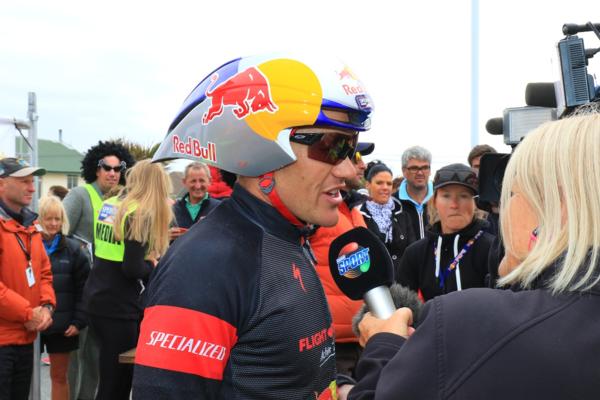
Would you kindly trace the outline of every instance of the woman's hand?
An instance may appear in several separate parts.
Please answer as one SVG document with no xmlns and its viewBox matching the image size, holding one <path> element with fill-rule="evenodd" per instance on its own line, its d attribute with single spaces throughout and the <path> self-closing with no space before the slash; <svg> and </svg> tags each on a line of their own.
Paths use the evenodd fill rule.
<svg viewBox="0 0 600 400">
<path fill-rule="evenodd" d="M 385 320 L 379 319 L 373 316 L 370 312 L 365 315 L 359 324 L 360 333 L 359 344 L 364 347 L 373 334 L 385 332 L 392 333 L 406 338 L 410 337 L 415 330 L 412 326 L 413 320 L 412 311 L 408 308 L 404 307 L 397 310 L 393 313 L 391 317 Z"/>
<path fill-rule="evenodd" d="M 71 324 L 64 333 L 65 338 L 66 337 L 70 337 L 79 335 L 79 329 L 75 326 Z"/>
</svg>

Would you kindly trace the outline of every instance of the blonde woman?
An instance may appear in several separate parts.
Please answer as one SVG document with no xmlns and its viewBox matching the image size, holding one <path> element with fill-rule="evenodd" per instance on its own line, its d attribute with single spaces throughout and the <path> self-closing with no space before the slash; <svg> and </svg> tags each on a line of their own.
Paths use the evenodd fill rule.
<svg viewBox="0 0 600 400">
<path fill-rule="evenodd" d="M 50 358 L 51 400 L 69 400 L 69 387 L 67 383 L 67 374 L 70 353 L 79 347 L 79 331 L 87 325 L 82 303 L 83 291 L 90 269 L 89 259 L 82 248 L 83 244 L 76 240 L 65 236 L 69 229 L 66 213 L 61 200 L 54 196 L 48 196 L 40 199 L 39 212 L 44 246 L 51 262 L 53 279 L 53 286 L 57 300 L 57 306 L 53 316 L 53 324 L 41 334 L 41 343 L 42 349 L 46 348 Z"/>
<path fill-rule="evenodd" d="M 351 398 L 469 399 L 596 399 L 600 390 L 600 320 L 597 316 L 600 309 L 600 175 L 600 115 L 571 118 L 546 124 L 527 135 L 512 156 L 505 173 L 501 198 L 501 227 L 507 254 L 500 267 L 500 284 L 511 285 L 513 290 L 473 289 L 437 297 L 425 304 L 417 329 L 413 330 L 411 311 L 405 308 L 398 310 L 388 321 L 366 316 L 360 324 L 361 340 L 366 346 L 357 367 L 359 381 L 350 394 Z"/>
<path fill-rule="evenodd" d="M 158 259 L 166 251 L 169 242 L 168 228 L 172 218 L 172 213 L 168 198 L 171 188 L 169 179 L 161 165 L 153 163 L 149 160 L 142 160 L 126 173 L 126 185 L 118 195 L 105 201 L 95 224 L 95 257 L 94 266 L 86 286 L 86 303 L 91 328 L 99 339 L 100 355 L 100 379 L 96 399 L 124 400 L 129 398 L 133 370 L 131 365 L 119 364 L 118 355 L 136 346 L 140 322 L 143 310 L 141 296 L 148 278 Z"/>
</svg>

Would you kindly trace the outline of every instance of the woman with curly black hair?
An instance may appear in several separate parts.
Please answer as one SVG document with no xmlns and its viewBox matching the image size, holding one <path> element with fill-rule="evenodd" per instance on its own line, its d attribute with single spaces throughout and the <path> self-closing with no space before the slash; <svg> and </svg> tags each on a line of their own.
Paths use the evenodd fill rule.
<svg viewBox="0 0 600 400">
<path fill-rule="evenodd" d="M 81 174 L 87 185 L 73 188 L 64 199 L 64 205 L 70 225 L 69 234 L 88 243 L 90 260 L 92 256 L 92 245 L 94 241 L 94 220 L 98 216 L 105 195 L 113 190 L 116 186 L 125 184 L 125 171 L 133 166 L 135 161 L 129 152 L 120 142 L 99 141 L 97 145 L 90 148 L 85 155 L 81 163 Z M 98 348 L 95 338 L 89 335 L 87 327 L 80 332 L 80 348 L 72 357 L 69 368 L 69 381 L 72 398 L 90 399 L 94 398 L 98 380 Z"/>
</svg>

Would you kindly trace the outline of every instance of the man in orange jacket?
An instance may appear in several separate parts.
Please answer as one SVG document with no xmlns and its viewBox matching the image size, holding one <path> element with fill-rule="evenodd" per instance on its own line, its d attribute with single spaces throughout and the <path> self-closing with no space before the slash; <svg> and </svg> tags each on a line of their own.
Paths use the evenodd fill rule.
<svg viewBox="0 0 600 400">
<path fill-rule="evenodd" d="M 347 192 L 344 193 L 344 201 L 339 207 L 338 212 L 339 216 L 338 223 L 332 227 L 320 227 L 310 239 L 311 244 L 317 260 L 317 271 L 323 285 L 333 319 L 335 333 L 336 355 L 336 363 L 337 373 L 352 376 L 355 365 L 360 355 L 360 348 L 357 338 L 352 331 L 352 318 L 362 305 L 362 301 L 354 301 L 345 296 L 336 285 L 330 272 L 328 260 L 328 253 L 331 242 L 345 232 L 359 226 L 366 227 L 363 217 L 357 207 L 368 199 L 355 191 L 361 187 L 366 166 L 361 157 L 370 154 L 374 149 L 374 143 L 358 143 L 356 154 L 351 158 L 356 171 L 356 176 L 346 180 Z M 341 388 L 340 381 L 337 385 Z"/>
<path fill-rule="evenodd" d="M 52 324 L 52 315 L 56 302 L 52 282 L 51 266 L 43 245 L 41 234 L 41 226 L 36 222 L 37 215 L 26 208 L 31 202 L 35 191 L 33 176 L 45 175 L 45 169 L 30 167 L 25 161 L 12 158 L 2 158 L 0 162 L 0 399 L 23 400 L 28 398 L 33 366 L 33 343 L 39 331 L 43 331 Z"/>
</svg>

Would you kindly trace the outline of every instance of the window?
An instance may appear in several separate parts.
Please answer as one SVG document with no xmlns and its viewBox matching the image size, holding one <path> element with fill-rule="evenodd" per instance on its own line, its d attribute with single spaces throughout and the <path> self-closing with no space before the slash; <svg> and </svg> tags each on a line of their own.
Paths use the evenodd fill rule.
<svg viewBox="0 0 600 400">
<path fill-rule="evenodd" d="M 80 175 L 67 175 L 67 188 L 70 189 L 71 189 L 78 186 L 79 176 Z"/>
</svg>

